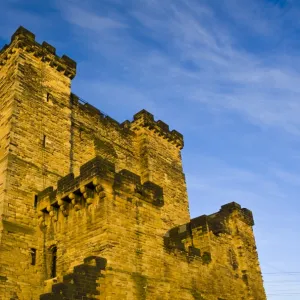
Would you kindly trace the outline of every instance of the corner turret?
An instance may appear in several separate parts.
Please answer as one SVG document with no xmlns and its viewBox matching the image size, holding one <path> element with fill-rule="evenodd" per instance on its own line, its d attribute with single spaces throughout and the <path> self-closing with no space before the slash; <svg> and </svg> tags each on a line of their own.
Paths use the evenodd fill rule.
<svg viewBox="0 0 300 300">
<path fill-rule="evenodd" d="M 139 127 L 143 127 L 155 132 L 156 133 L 173 144 L 180 149 L 184 148 L 184 144 L 183 135 L 182 134 L 175 130 L 170 130 L 168 125 L 162 121 L 161 120 L 155 121 L 153 115 L 144 109 L 134 115 L 133 123 L 132 121 L 129 127 L 133 130 L 138 130 Z"/>
<path fill-rule="evenodd" d="M 29 53 L 31 53 L 42 61 L 49 64 L 50 66 L 66 76 L 71 79 L 75 78 L 76 72 L 76 62 L 64 54 L 62 57 L 56 56 L 56 48 L 44 41 L 41 45 L 35 41 L 35 36 L 33 33 L 21 26 L 20 26 L 12 36 L 11 41 L 9 45 L 5 45 L 0 51 L 0 68 L 7 62 L 12 54 L 16 52 L 16 49 L 22 49 Z"/>
</svg>

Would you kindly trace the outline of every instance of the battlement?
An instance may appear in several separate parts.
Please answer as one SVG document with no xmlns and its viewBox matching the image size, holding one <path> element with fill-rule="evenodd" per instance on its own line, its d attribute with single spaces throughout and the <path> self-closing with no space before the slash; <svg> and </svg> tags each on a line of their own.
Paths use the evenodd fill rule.
<svg viewBox="0 0 300 300">
<path fill-rule="evenodd" d="M 4 45 L 0 52 L 0 67 L 6 64 L 12 54 L 15 53 L 16 49 L 22 49 L 38 58 L 42 61 L 46 63 L 50 66 L 71 79 L 75 78 L 76 72 L 76 62 L 72 60 L 72 59 L 65 55 L 61 57 L 57 56 L 55 47 L 54 47 L 46 42 L 45 41 L 41 44 L 35 41 L 35 36 L 33 33 L 21 26 L 20 26 L 14 34 L 12 35 L 10 45 Z"/>
<path fill-rule="evenodd" d="M 146 182 L 142 184 L 139 176 L 125 169 L 118 172 L 115 171 L 115 165 L 100 157 L 96 157 L 80 167 L 80 176 L 75 178 L 73 172 L 60 179 L 57 183 L 57 187 L 56 191 L 52 186 L 47 188 L 38 194 L 38 211 L 51 211 L 53 207 L 62 206 L 61 210 L 66 211 L 68 206 L 72 204 L 78 208 L 82 207 L 82 203 L 85 201 L 84 205 L 88 205 L 92 204 L 96 193 L 100 193 L 105 198 L 105 188 L 102 187 L 108 184 L 112 188 L 115 194 L 122 192 L 133 194 L 141 200 L 152 204 L 152 205 L 160 207 L 164 205 L 163 194 L 163 189 L 159 186 L 151 182 Z M 81 201 L 81 205 L 77 204 Z"/>
<path fill-rule="evenodd" d="M 98 119 L 127 133 L 137 131 L 140 127 L 144 127 L 154 131 L 156 133 L 163 138 L 166 139 L 177 147 L 182 149 L 184 145 L 183 136 L 182 134 L 175 130 L 170 130 L 168 125 L 161 120 L 155 121 L 153 115 L 146 110 L 142 110 L 134 115 L 132 121 L 127 120 L 121 123 L 120 123 L 107 115 L 95 107 L 86 102 L 81 100 L 78 96 L 72 93 L 71 96 L 72 103 L 82 110 L 85 113 L 94 118 Z"/>
<path fill-rule="evenodd" d="M 90 117 L 94 118 L 94 119 L 103 121 L 106 125 L 109 125 L 114 127 L 117 129 L 124 131 L 129 132 L 128 129 L 123 126 L 117 121 L 106 114 L 100 110 L 82 99 L 73 93 L 71 93 L 71 97 L 72 105 L 77 107 L 79 109 L 85 114 L 86 114 Z"/>
<path fill-rule="evenodd" d="M 154 116 L 145 110 L 142 110 L 134 115 L 132 120 L 127 120 L 122 123 L 120 123 L 90 104 L 82 100 L 76 95 L 72 93 L 71 96 L 72 105 L 79 108 L 82 113 L 102 122 L 107 126 L 112 126 L 121 132 L 129 134 L 137 131 L 142 127 L 146 128 L 154 132 L 159 136 L 167 140 L 176 147 L 182 149 L 184 145 L 183 136 L 177 130 L 170 130 L 167 124 L 160 120 L 154 120 Z M 4 66 L 17 49 L 22 49 L 39 59 L 43 62 L 71 79 L 75 78 L 76 72 L 76 62 L 64 54 L 62 57 L 57 56 L 55 47 L 44 41 L 40 45 L 35 39 L 35 35 L 24 27 L 20 26 L 12 36 L 11 41 L 9 45 L 4 45 L 0 52 L 0 67 Z"/>
<path fill-rule="evenodd" d="M 221 234 L 231 234 L 231 233 L 226 223 L 228 219 L 234 211 L 238 212 L 241 220 L 249 226 L 253 226 L 254 224 L 253 216 L 251 211 L 245 208 L 241 208 L 240 204 L 232 202 L 222 206 L 219 212 L 209 215 L 203 215 L 195 218 L 191 220 L 190 225 L 192 230 L 196 228 L 201 228 L 202 232 L 206 232 L 210 231 L 217 236 Z"/>
<path fill-rule="evenodd" d="M 189 223 L 178 226 L 173 228 L 167 232 L 164 238 L 164 241 L 166 249 L 176 249 L 187 253 L 191 243 L 193 246 L 193 239 L 195 238 L 193 232 L 197 231 L 198 234 L 203 235 L 212 232 L 215 236 L 219 236 L 222 234 L 231 234 L 231 231 L 227 223 L 228 220 L 234 212 L 238 212 L 239 216 L 239 219 L 249 226 L 253 226 L 254 224 L 253 216 L 251 211 L 245 208 L 241 208 L 242 207 L 238 204 L 234 202 L 221 206 L 219 212 L 209 215 L 203 215 L 192 219 Z M 190 241 L 187 244 L 186 241 Z"/>
<path fill-rule="evenodd" d="M 183 136 L 182 134 L 175 130 L 170 130 L 168 125 L 162 121 L 160 120 L 156 121 L 154 120 L 154 116 L 152 114 L 145 110 L 141 110 L 141 111 L 137 113 L 134 115 L 134 119 L 129 126 L 132 130 L 138 130 L 139 127 L 144 127 L 149 129 L 153 131 L 175 145 L 181 149 L 182 149 L 184 145 Z"/>
</svg>

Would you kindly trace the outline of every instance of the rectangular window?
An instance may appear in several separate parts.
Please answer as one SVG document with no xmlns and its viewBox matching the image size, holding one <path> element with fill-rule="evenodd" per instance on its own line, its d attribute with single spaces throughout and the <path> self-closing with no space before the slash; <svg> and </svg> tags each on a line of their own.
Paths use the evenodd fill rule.
<svg viewBox="0 0 300 300">
<path fill-rule="evenodd" d="M 46 135 L 43 135 L 43 148 L 47 147 L 46 146 Z"/>
<path fill-rule="evenodd" d="M 38 195 L 35 195 L 34 198 L 34 208 L 37 208 L 38 199 Z"/>
<path fill-rule="evenodd" d="M 31 265 L 35 265 L 36 263 L 36 249 L 35 248 L 31 248 Z"/>
<path fill-rule="evenodd" d="M 49 92 L 48 94 L 47 92 L 46 101 L 49 102 L 51 96 Z"/>
<path fill-rule="evenodd" d="M 51 248 L 51 278 L 57 277 L 56 276 L 56 271 L 57 255 L 57 247 L 55 246 Z"/>
</svg>

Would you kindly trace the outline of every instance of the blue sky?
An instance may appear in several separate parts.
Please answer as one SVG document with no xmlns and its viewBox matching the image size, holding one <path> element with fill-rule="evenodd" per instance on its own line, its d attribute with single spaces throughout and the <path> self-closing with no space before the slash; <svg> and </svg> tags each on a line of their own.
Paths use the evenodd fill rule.
<svg viewBox="0 0 300 300">
<path fill-rule="evenodd" d="M 172 0 L 80 0 L 49 1 L 29 0 L 2 0 L 0 4 L 0 44 L 7 43 L 18 26 L 22 25 L 36 34 L 38 42 L 45 40 L 56 47 L 58 54 L 67 54 L 78 62 L 78 74 L 73 82 L 72 88 L 75 93 L 119 121 L 130 119 L 135 112 L 145 108 L 177 130 L 184 134 L 185 146 L 183 153 L 184 167 L 187 179 L 191 213 L 192 217 L 217 211 L 223 203 L 235 201 L 253 211 L 256 223 L 254 228 L 268 299 L 300 299 L 300 237 L 299 232 L 300 206 L 299 202 L 300 186 L 300 55 L 300 2 L 293 0 Z"/>
</svg>

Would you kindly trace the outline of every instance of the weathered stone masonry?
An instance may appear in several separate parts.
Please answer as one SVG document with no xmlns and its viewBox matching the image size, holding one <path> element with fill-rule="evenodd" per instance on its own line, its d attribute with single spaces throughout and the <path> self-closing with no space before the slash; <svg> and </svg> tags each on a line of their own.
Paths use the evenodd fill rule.
<svg viewBox="0 0 300 300">
<path fill-rule="evenodd" d="M 144 110 L 134 115 L 133 120 L 119 123 L 71 93 L 71 81 L 76 74 L 76 63 L 67 56 L 58 57 L 54 47 L 45 42 L 37 43 L 34 34 L 21 27 L 12 36 L 10 44 L 4 46 L 0 53 L 0 300 L 93 299 L 150 299 L 261 300 L 266 299 L 252 228 L 254 224 L 252 212 L 235 203 L 224 204 L 218 213 L 190 219 L 185 179 L 182 167 L 181 152 L 183 145 L 183 136 Z"/>
</svg>

